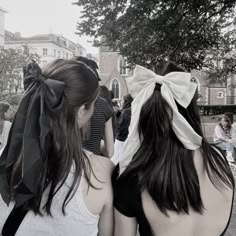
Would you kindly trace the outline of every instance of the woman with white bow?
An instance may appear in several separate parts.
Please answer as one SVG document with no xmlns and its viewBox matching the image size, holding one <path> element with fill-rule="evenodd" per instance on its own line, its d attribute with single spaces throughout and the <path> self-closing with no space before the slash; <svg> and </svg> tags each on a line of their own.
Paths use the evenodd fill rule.
<svg viewBox="0 0 236 236">
<path fill-rule="evenodd" d="M 128 79 L 128 85 L 129 93 L 133 96 L 131 120 L 128 137 L 125 142 L 119 165 L 119 176 L 113 175 L 115 218 L 115 235 L 136 236 L 138 228 L 141 236 L 172 236 L 181 235 L 218 236 L 224 234 L 230 221 L 233 202 L 234 188 L 234 179 L 227 161 L 220 150 L 210 145 L 203 136 L 199 115 L 196 103 L 197 97 L 197 84 L 190 74 L 170 63 L 165 68 L 161 76 L 141 66 L 136 66 L 133 77 Z"/>
</svg>

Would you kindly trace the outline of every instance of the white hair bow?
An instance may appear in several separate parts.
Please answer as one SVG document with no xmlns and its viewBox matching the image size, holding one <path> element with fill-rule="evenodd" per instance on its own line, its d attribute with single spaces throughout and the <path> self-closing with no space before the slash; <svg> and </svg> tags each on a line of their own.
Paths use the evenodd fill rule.
<svg viewBox="0 0 236 236">
<path fill-rule="evenodd" d="M 150 98 L 154 91 L 156 84 L 157 83 L 161 84 L 161 93 L 163 97 L 171 107 L 173 112 L 172 128 L 178 138 L 185 148 L 191 150 L 197 150 L 201 145 L 202 137 L 197 134 L 182 115 L 179 112 L 175 100 L 182 106 L 185 108 L 189 105 L 197 89 L 197 84 L 191 81 L 191 74 L 184 72 L 173 72 L 163 76 L 158 75 L 151 71 L 141 66 L 136 65 L 133 77 L 127 78 L 127 84 L 129 92 L 134 99 L 132 103 L 132 113 L 128 136 L 124 144 L 120 160 L 120 174 L 122 173 L 131 161 L 134 155 L 140 147 L 141 143 L 138 132 L 138 125 L 141 109 L 144 103 Z"/>
</svg>

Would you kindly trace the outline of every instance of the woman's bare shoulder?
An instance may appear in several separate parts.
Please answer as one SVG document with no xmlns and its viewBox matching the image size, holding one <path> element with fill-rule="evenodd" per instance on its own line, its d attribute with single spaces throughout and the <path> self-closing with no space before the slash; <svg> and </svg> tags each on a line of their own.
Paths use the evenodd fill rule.
<svg viewBox="0 0 236 236">
<path fill-rule="evenodd" d="M 95 175 L 100 177 L 104 179 L 111 179 L 112 171 L 113 173 L 114 166 L 113 162 L 109 159 L 105 157 L 93 154 L 89 157 L 92 168 L 95 173 Z"/>
</svg>

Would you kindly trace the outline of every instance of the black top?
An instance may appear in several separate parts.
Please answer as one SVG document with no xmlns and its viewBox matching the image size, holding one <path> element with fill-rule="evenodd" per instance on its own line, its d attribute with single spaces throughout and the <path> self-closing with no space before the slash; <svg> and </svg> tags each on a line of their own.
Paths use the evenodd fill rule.
<svg viewBox="0 0 236 236">
<path fill-rule="evenodd" d="M 116 137 L 117 140 L 121 141 L 125 141 L 128 135 L 128 131 L 130 123 L 131 117 L 131 108 L 127 108 L 123 110 L 122 110 L 120 115 L 117 119 Z"/>
<path fill-rule="evenodd" d="M 90 123 L 90 132 L 89 139 L 84 141 L 83 142 L 83 148 L 84 148 L 98 155 L 100 154 L 100 147 L 101 139 L 103 138 L 104 134 L 105 123 L 112 117 L 113 113 L 113 112 L 110 106 L 106 100 L 100 97 L 98 97 L 95 103 L 94 110 L 94 112 L 91 118 Z"/>
<path fill-rule="evenodd" d="M 137 177 L 133 176 L 121 176 L 117 179 L 119 171 L 118 165 L 117 165 L 113 173 L 112 179 L 114 195 L 114 206 L 119 212 L 128 217 L 136 217 L 139 226 L 139 230 L 140 236 L 150 236 L 151 234 L 151 229 L 143 211 L 141 196 L 140 188 L 138 188 L 137 183 Z"/>
<path fill-rule="evenodd" d="M 114 192 L 114 206 L 119 212 L 127 217 L 135 217 L 139 226 L 139 230 L 140 236 L 150 236 L 152 235 L 151 230 L 151 228 L 145 216 L 142 204 L 141 193 L 140 189 L 137 184 L 137 180 L 138 176 L 131 176 L 127 175 L 123 176 L 121 175 L 117 180 L 118 174 L 118 165 L 117 165 L 113 173 L 112 179 Z M 233 195 L 231 211 L 229 219 L 224 231 L 223 232 L 220 236 L 224 235 L 229 225 L 232 214 L 234 196 Z"/>
</svg>

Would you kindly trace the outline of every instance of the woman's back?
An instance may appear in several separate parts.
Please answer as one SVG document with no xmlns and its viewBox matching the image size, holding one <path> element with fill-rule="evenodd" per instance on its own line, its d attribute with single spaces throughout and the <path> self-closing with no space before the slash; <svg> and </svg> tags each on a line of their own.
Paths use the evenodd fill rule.
<svg viewBox="0 0 236 236">
<path fill-rule="evenodd" d="M 3 230 L 3 235 L 8 231 L 13 229 L 19 235 L 95 235 L 99 234 L 111 236 L 113 228 L 112 194 L 110 180 L 112 164 L 107 160 L 100 158 L 96 161 L 94 155 L 86 154 L 82 149 L 81 130 L 89 121 L 93 113 L 99 87 L 96 73 L 88 66 L 82 62 L 72 60 L 58 59 L 45 66 L 43 72 L 36 62 L 30 62 L 25 68 L 24 78 L 27 82 L 25 87 L 26 91 L 20 103 L 14 119 L 7 145 L 0 158 L 0 192 L 3 200 L 0 214 L 2 214 L 0 224 L 4 224 L 11 210 L 5 206 L 12 202 L 16 205 L 14 210 L 8 219 Z M 24 217 L 17 232 L 17 222 L 15 218 L 20 219 L 19 215 Z"/>
<path fill-rule="evenodd" d="M 73 179 L 73 171 L 71 171 L 64 185 L 59 190 L 55 196 L 52 203 L 51 208 L 52 217 L 46 215 L 43 209 L 41 210 L 44 216 L 36 215 L 31 211 L 29 211 L 23 220 L 18 230 L 16 235 L 20 236 L 21 235 L 64 235 L 82 235 L 80 236 L 89 235 L 94 236 L 98 234 L 98 225 L 105 219 L 111 221 L 111 232 L 113 219 L 112 216 L 104 216 L 104 209 L 107 208 L 112 207 L 112 192 L 110 182 L 111 174 L 113 166 L 109 159 L 91 154 L 89 156 L 90 163 L 95 175 L 91 174 L 91 183 L 98 189 L 88 188 L 88 184 L 83 176 L 75 194 L 64 210 L 67 215 L 63 216 L 61 206 L 71 184 Z M 2 230 L 3 225 L 6 220 L 6 218 L 10 213 L 13 207 L 12 202 L 8 208 L 2 200 L 0 202 L 1 209 L 0 218 L 0 230 Z M 42 209 L 48 192 L 48 191 L 46 189 L 42 201 Z"/>
<path fill-rule="evenodd" d="M 192 78 L 191 74 L 177 69 L 163 74 L 164 76 L 157 75 L 143 67 L 136 66 L 134 73 L 130 90 L 134 96 L 132 104 L 132 114 L 128 137 L 124 145 L 123 157 L 120 161 L 120 174 L 114 186 L 115 212 L 115 235 L 119 235 L 119 230 L 130 228 L 128 235 L 133 236 L 138 223 L 140 235 L 170 236 L 177 235 L 219 236 L 227 226 L 232 204 L 232 199 L 234 188 L 234 179 L 228 163 L 221 153 L 207 142 L 203 135 L 201 128 L 201 121 L 197 106 L 197 86 L 196 79 Z M 122 190 L 126 190 L 128 194 L 134 193 L 129 203 L 122 195 Z"/>
<path fill-rule="evenodd" d="M 202 215 L 190 208 L 189 210 L 189 214 L 183 213 L 178 213 L 171 211 L 167 211 L 168 216 L 162 213 L 156 206 L 154 202 L 146 190 L 142 195 L 142 202 L 145 215 L 149 223 L 154 235 L 163 236 L 185 235 L 208 236 L 217 236 L 221 235 L 227 226 L 231 213 L 232 205 L 233 191 L 224 184 L 218 185 L 219 189 L 218 189 L 213 185 L 208 176 L 203 164 L 203 158 L 200 150 L 196 150 L 194 154 L 194 162 L 197 173 L 199 178 L 200 190 L 204 208 Z"/>
</svg>

